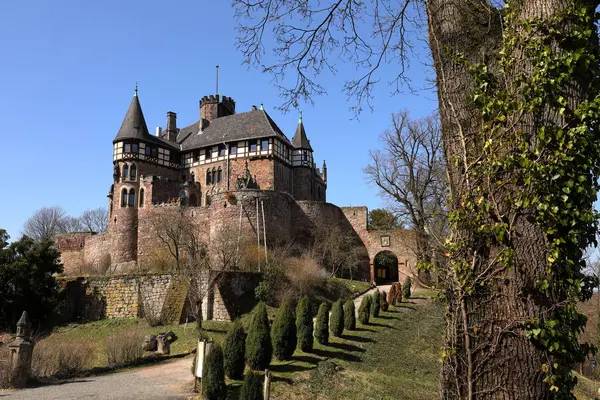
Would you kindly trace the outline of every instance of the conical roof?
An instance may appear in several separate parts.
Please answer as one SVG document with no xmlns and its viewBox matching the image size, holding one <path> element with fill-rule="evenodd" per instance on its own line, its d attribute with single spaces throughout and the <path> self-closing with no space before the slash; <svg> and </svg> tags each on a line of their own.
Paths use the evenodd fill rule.
<svg viewBox="0 0 600 400">
<path fill-rule="evenodd" d="M 301 116 L 300 118 L 297 127 L 296 131 L 292 140 L 292 143 L 295 148 L 302 149 L 307 149 L 311 151 L 313 150 L 307 138 L 303 124 Z"/>
<path fill-rule="evenodd" d="M 125 139 L 144 139 L 148 140 L 151 136 L 148 130 L 147 126 L 140 104 L 137 94 L 133 98 L 122 124 L 114 141 Z"/>
</svg>

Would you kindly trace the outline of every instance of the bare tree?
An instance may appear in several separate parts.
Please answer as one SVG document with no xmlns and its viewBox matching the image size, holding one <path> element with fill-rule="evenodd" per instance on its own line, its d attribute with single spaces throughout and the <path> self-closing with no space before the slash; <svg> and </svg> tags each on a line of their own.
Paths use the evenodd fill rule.
<svg viewBox="0 0 600 400">
<path fill-rule="evenodd" d="M 307 1 L 303 0 L 233 0 L 240 22 L 238 44 L 247 62 L 275 74 L 287 109 L 326 91 L 315 79 L 322 71 L 335 71 L 334 59 L 352 62 L 361 72 L 344 87 L 349 95 L 368 101 L 378 68 L 388 61 L 398 67 L 388 81 L 402 82 L 410 47 L 408 29 L 426 22 L 436 82 L 450 196 L 449 208 L 456 218 L 448 239 L 452 245 L 445 283 L 447 310 L 444 357 L 440 384 L 442 399 L 494 399 L 499 398 L 544 399 L 555 397 L 568 398 L 575 381 L 570 371 L 586 350 L 572 333 L 582 329 L 585 321 L 574 310 L 577 302 L 591 297 L 591 283 L 583 273 L 582 251 L 593 241 L 597 216 L 592 208 L 598 191 L 599 159 L 597 144 L 598 112 L 588 106 L 599 103 L 598 34 L 594 13 L 600 1 L 578 0 L 511 0 L 503 11 L 505 1 L 487 0 L 458 1 L 440 0 L 409 1 L 359 0 Z M 552 320 L 553 343 L 561 343 L 559 352 L 535 336 L 548 331 Z M 265 53 L 263 39 L 274 37 L 274 62 L 262 60 Z M 546 212 L 548 204 L 563 212 L 566 203 L 574 213 Z M 576 59 L 577 67 L 562 68 Z M 292 71 L 292 79 L 285 80 L 284 73 Z M 539 174 L 531 173 L 532 162 Z M 560 261 L 548 254 L 560 254 Z"/>
<path fill-rule="evenodd" d="M 329 274 L 332 277 L 339 276 L 346 271 L 351 277 L 359 262 L 358 249 L 356 238 L 352 236 L 338 224 L 332 223 L 325 218 L 314 221 L 316 222 L 312 231 L 313 241 L 309 252 L 311 257 L 315 259 Z"/>
<path fill-rule="evenodd" d="M 70 220 L 66 220 L 66 212 L 60 206 L 52 206 L 50 207 L 44 207 L 36 211 L 25 223 L 23 230 L 23 234 L 28 236 L 36 240 L 48 239 L 52 239 L 56 234 L 68 232 L 73 227 Z"/>
<path fill-rule="evenodd" d="M 96 209 L 91 209 L 85 210 L 79 218 L 80 221 L 83 227 L 90 232 L 105 232 L 108 227 L 108 214 L 106 208 L 101 207 Z"/>
<path fill-rule="evenodd" d="M 369 151 L 371 162 L 364 170 L 369 181 L 376 184 L 382 196 L 388 203 L 398 217 L 416 232 L 416 244 L 415 253 L 418 263 L 426 266 L 431 264 L 436 245 L 442 243 L 445 230 L 445 184 L 443 155 L 440 129 L 437 116 L 430 116 L 424 119 L 411 120 L 407 110 L 392 115 L 392 127 L 379 136 L 383 148 Z"/>
</svg>

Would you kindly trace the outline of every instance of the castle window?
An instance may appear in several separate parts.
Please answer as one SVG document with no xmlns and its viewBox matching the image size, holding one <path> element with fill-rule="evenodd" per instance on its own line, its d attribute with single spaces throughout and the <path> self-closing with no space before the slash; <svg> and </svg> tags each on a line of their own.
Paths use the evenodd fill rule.
<svg viewBox="0 0 600 400">
<path fill-rule="evenodd" d="M 211 199 L 210 192 L 208 192 L 207 191 L 206 196 L 205 204 L 207 207 L 211 205 Z"/>
<path fill-rule="evenodd" d="M 263 139 L 261 142 L 261 150 L 264 151 L 269 149 L 269 140 L 267 139 Z"/>
<path fill-rule="evenodd" d="M 152 148 L 150 146 L 146 145 L 145 150 L 145 155 L 147 156 L 151 156 L 151 152 Z"/>
<path fill-rule="evenodd" d="M 220 144 L 218 148 L 218 152 L 219 156 L 225 156 L 226 154 L 226 146 L 224 144 Z"/>
<path fill-rule="evenodd" d="M 151 148 L 152 153 L 152 157 L 154 158 L 158 158 L 158 148 L 154 147 Z"/>
<path fill-rule="evenodd" d="M 200 157 L 200 152 L 199 150 L 195 150 L 193 153 L 193 159 L 195 162 L 199 161 Z"/>
<path fill-rule="evenodd" d="M 237 145 L 231 145 L 230 148 L 230 154 L 237 154 Z"/>
<path fill-rule="evenodd" d="M 128 196 L 127 191 L 124 187 L 122 190 L 121 201 L 121 207 L 125 207 L 127 204 Z"/>
<path fill-rule="evenodd" d="M 213 168 L 212 171 L 212 183 L 214 184 L 218 183 L 217 178 L 217 172 L 215 168 Z"/>
<path fill-rule="evenodd" d="M 250 141 L 250 147 L 249 151 L 253 152 L 256 151 L 257 151 L 257 141 L 253 140 L 254 141 Z"/>
<path fill-rule="evenodd" d="M 130 153 L 131 151 L 131 144 L 129 143 L 124 143 L 123 152 L 126 153 Z"/>
<path fill-rule="evenodd" d="M 132 148 L 132 152 L 134 153 L 138 153 L 139 147 L 137 143 L 133 143 L 131 146 Z"/>
<path fill-rule="evenodd" d="M 128 205 L 130 207 L 134 207 L 135 205 L 135 188 L 134 190 L 133 188 L 129 190 Z"/>
<path fill-rule="evenodd" d="M 123 169 L 123 175 L 122 173 L 123 180 L 126 180 L 128 178 L 129 174 L 129 168 L 128 164 L 124 164 Z"/>
<path fill-rule="evenodd" d="M 206 173 L 206 184 L 208 185 L 212 183 L 212 175 L 210 170 L 207 170 Z"/>
<path fill-rule="evenodd" d="M 191 194 L 189 198 L 189 205 L 192 206 L 197 206 L 197 198 L 195 194 Z"/>
<path fill-rule="evenodd" d="M 130 168 L 130 171 L 129 180 L 134 181 L 136 180 L 136 176 L 137 172 L 136 165 L 134 164 L 132 164 Z"/>
<path fill-rule="evenodd" d="M 212 148 L 209 148 L 205 149 L 205 159 L 210 159 L 212 155 Z"/>
<path fill-rule="evenodd" d="M 222 171 L 221 167 L 219 167 L 217 173 L 217 182 L 220 183 L 222 179 Z"/>
<path fill-rule="evenodd" d="M 145 192 L 144 189 L 140 189 L 139 198 L 139 207 L 142 208 L 144 207 L 144 196 Z"/>
</svg>

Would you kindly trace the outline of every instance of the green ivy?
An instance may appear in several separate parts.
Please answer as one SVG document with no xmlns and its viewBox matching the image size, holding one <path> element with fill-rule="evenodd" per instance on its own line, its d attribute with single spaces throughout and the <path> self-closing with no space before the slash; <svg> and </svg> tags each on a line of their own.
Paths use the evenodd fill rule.
<svg viewBox="0 0 600 400">
<path fill-rule="evenodd" d="M 598 14 L 573 2 L 569 8 L 549 20 L 531 19 L 517 24 L 511 1 L 507 4 L 504 16 L 505 32 L 499 70 L 493 70 L 485 64 L 469 65 L 476 87 L 472 100 L 474 105 L 481 113 L 483 124 L 475 148 L 481 154 L 465 172 L 465 178 L 471 184 L 466 194 L 459 199 L 449 218 L 453 231 L 470 233 L 452 237 L 446 245 L 455 287 L 466 295 L 472 295 L 489 283 L 484 274 L 474 268 L 466 255 L 484 249 L 501 249 L 496 261 L 498 268 L 509 269 L 514 267 L 514 229 L 509 215 L 528 215 L 542 229 L 548 245 L 547 263 L 544 271 L 530 289 L 538 298 L 554 304 L 544 316 L 528 322 L 522 327 L 529 340 L 546 353 L 549 362 L 539 366 L 555 398 L 572 398 L 571 391 L 576 381 L 571 372 L 574 364 L 582 362 L 592 349 L 588 344 L 580 344 L 577 336 L 585 328 L 586 318 L 577 312 L 576 303 L 591 298 L 595 282 L 584 274 L 583 249 L 595 243 L 599 215 L 592 207 L 599 189 L 600 163 L 600 76 L 597 24 Z M 534 137 L 522 131 L 514 120 L 524 115 L 537 123 Z M 588 85 L 576 107 L 571 107 L 568 98 L 573 84 Z M 524 61 L 514 57 L 522 51 L 529 69 L 522 71 Z M 457 157 L 454 161 L 459 165 L 463 160 Z"/>
</svg>

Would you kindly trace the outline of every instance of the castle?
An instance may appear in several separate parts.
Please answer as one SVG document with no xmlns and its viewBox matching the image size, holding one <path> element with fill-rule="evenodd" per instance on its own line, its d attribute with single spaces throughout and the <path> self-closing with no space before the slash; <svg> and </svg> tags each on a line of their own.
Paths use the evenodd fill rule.
<svg viewBox="0 0 600 400">
<path fill-rule="evenodd" d="M 108 259 L 115 272 L 126 272 L 147 261 L 157 246 L 157 241 L 149 221 L 152 214 L 164 212 L 165 207 L 179 207 L 202 228 L 202 236 L 209 245 L 221 227 L 231 226 L 255 236 L 259 246 L 271 247 L 284 242 L 295 242 L 301 245 L 310 242 L 311 228 L 315 223 L 339 224 L 347 234 L 353 236 L 361 249 L 361 262 L 354 278 L 376 280 L 401 280 L 411 273 L 415 262 L 412 232 L 404 230 L 374 231 L 367 229 L 367 207 L 338 207 L 327 202 L 327 167 L 324 160 L 321 169 L 316 166 L 313 151 L 301 116 L 290 141 L 264 109 L 253 106 L 249 111 L 236 112 L 236 103 L 232 98 L 219 95 L 204 96 L 199 102 L 199 120 L 184 127 L 178 127 L 176 112 L 167 112 L 166 129 L 157 128 L 154 136 L 148 130 L 136 88 L 135 94 L 113 143 L 113 181 L 108 194 L 108 231 L 101 233 L 76 233 L 61 235 L 56 240 L 66 272 L 76 274 L 82 264 L 95 264 Z M 392 253 L 397 259 L 398 267 L 378 267 L 374 262 L 376 254 L 383 251 Z"/>
</svg>

